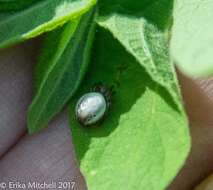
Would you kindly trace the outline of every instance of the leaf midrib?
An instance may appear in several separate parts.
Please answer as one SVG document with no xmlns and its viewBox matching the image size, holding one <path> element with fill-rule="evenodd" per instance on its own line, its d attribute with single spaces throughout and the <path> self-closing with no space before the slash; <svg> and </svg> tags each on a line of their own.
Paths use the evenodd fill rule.
<svg viewBox="0 0 213 190">
<path fill-rule="evenodd" d="M 51 97 L 55 91 L 55 90 L 60 82 L 63 76 L 65 71 L 66 71 L 66 66 L 64 66 L 62 72 L 60 73 L 62 73 L 58 78 L 55 84 L 56 84 L 54 88 L 52 88 L 50 92 L 46 98 L 48 101 L 46 101 L 46 104 L 43 104 L 42 107 L 41 111 L 38 114 L 39 118 L 38 116 L 37 118 L 34 123 L 35 123 L 34 126 L 35 128 L 38 125 L 40 116 L 42 115 L 44 109 L 48 104 L 49 100 L 49 97 Z M 81 35 L 84 31 L 82 29 L 80 34 L 79 32 L 79 35 L 77 35 L 76 41 L 72 48 L 73 50 L 70 56 L 70 57 L 74 57 L 73 56 L 78 46 L 78 42 L 82 39 L 81 38 L 80 39 Z M 68 62 L 64 65 L 68 65 L 70 63 Z M 35 103 L 37 100 L 38 99 L 35 99 Z M 85 22 L 84 24 L 86 25 L 87 23 Z M 37 97 L 39 97 L 38 95 Z"/>
<path fill-rule="evenodd" d="M 66 27 L 65 31 L 62 32 L 61 36 L 63 36 L 62 39 L 61 39 L 57 48 L 57 51 L 61 51 L 55 56 L 54 56 L 52 60 L 53 60 L 50 68 L 45 75 L 45 77 L 41 80 L 44 82 L 42 82 L 38 91 L 38 95 L 40 95 L 41 91 L 41 90 L 43 87 L 45 83 L 45 82 L 49 75 L 52 71 L 57 63 L 60 59 L 66 48 L 70 40 L 75 32 L 80 20 L 81 19 L 77 19 L 75 20 L 70 23 L 67 24 L 71 26 L 67 26 L 70 27 L 72 27 L 72 30 L 73 31 L 69 31 Z M 66 39 L 63 39 L 63 37 L 67 35 L 65 34 L 70 32 L 72 32 L 71 34 L 67 34 L 70 36 Z M 73 26 L 75 27 L 73 28 L 72 26 Z M 62 42 L 65 41 L 65 43 Z"/>
</svg>

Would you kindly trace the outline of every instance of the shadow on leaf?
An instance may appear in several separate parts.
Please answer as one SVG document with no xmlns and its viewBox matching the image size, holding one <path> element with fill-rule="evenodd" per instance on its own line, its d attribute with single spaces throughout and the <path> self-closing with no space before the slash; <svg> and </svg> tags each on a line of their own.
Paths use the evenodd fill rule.
<svg viewBox="0 0 213 190">
<path fill-rule="evenodd" d="M 178 112 L 178 108 L 169 94 L 164 88 L 153 82 L 141 66 L 135 60 L 132 56 L 125 51 L 123 47 L 106 32 L 101 30 L 98 34 L 96 40 L 90 67 L 88 74 L 83 83 L 81 88 L 77 93 L 77 94 L 71 101 L 69 109 L 70 113 L 70 122 L 74 143 L 76 147 L 76 155 L 80 163 L 89 149 L 93 149 L 90 145 L 92 140 L 97 138 L 100 139 L 100 149 L 94 146 L 94 150 L 102 154 L 102 146 L 107 146 L 108 142 L 108 136 L 117 135 L 116 129 L 119 125 L 121 131 L 123 127 L 128 127 L 122 124 L 127 120 L 132 120 L 133 125 L 130 127 L 134 128 L 134 125 L 141 125 L 141 127 L 146 127 L 141 123 L 135 123 L 134 116 L 133 117 L 128 114 L 140 98 L 145 95 L 145 91 L 150 91 L 155 94 L 155 93 L 159 96 L 176 111 Z M 114 85 L 116 86 L 116 92 L 113 98 L 112 106 L 107 116 L 100 126 L 86 127 L 81 126 L 75 119 L 75 105 L 78 99 L 84 94 L 90 91 L 91 87 L 97 82 L 101 82 L 109 86 Z M 150 108 L 156 109 L 154 103 L 155 102 L 148 102 L 143 106 L 147 106 L 147 112 L 149 112 Z M 140 108 L 137 108 L 139 112 L 135 113 L 136 119 L 140 114 L 142 119 L 144 114 L 140 112 Z M 117 144 L 117 146 L 122 146 L 122 144 Z M 126 136 L 127 140 L 128 136 Z"/>
</svg>

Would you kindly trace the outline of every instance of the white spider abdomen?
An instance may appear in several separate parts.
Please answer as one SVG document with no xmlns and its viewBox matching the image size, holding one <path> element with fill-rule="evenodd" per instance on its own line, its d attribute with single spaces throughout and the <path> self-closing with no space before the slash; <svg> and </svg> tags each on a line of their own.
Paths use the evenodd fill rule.
<svg viewBox="0 0 213 190">
<path fill-rule="evenodd" d="M 102 120 L 107 110 L 107 103 L 103 94 L 96 92 L 90 92 L 92 93 L 88 93 L 82 96 L 77 103 L 76 108 L 76 117 L 78 121 L 82 124 L 86 126 L 93 125 Z"/>
</svg>

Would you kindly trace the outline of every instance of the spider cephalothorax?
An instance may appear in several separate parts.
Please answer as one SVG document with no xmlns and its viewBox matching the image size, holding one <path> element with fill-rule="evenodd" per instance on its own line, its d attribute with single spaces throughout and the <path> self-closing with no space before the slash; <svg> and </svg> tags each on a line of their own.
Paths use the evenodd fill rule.
<svg viewBox="0 0 213 190">
<path fill-rule="evenodd" d="M 78 101 L 76 107 L 76 117 L 77 119 L 82 125 L 87 126 L 95 125 L 96 124 L 103 120 L 109 109 L 110 108 L 113 91 L 111 86 L 109 89 L 108 87 L 100 83 L 95 85 L 94 86 L 91 90 L 91 92 L 84 94 Z"/>
</svg>

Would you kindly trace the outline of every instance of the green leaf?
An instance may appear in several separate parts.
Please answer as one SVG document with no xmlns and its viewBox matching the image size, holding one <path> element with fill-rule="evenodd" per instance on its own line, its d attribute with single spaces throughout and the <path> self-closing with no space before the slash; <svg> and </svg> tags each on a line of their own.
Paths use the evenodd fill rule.
<svg viewBox="0 0 213 190">
<path fill-rule="evenodd" d="M 74 19 L 80 16 L 84 13 L 88 11 L 96 2 L 96 0 L 44 0 L 34 4 L 28 8 L 21 11 L 9 14 L 0 14 L 0 48 L 4 48 L 12 44 L 26 40 L 32 38 L 41 34 L 45 32 L 50 31 L 72 19 Z"/>
<path fill-rule="evenodd" d="M 70 124 L 76 153 L 80 166 L 81 171 L 86 179 L 88 190 L 116 190 L 120 189 L 125 190 L 134 190 L 138 189 L 145 190 L 164 190 L 177 173 L 183 164 L 188 153 L 190 144 L 187 126 L 187 120 L 184 112 L 178 110 L 171 97 L 168 92 L 156 82 L 152 81 L 149 76 L 139 64 L 118 43 L 105 33 L 101 32 L 96 39 L 95 46 L 95 52 L 92 61 L 91 69 L 83 83 L 82 87 L 77 94 L 71 101 L 69 108 Z M 109 86 L 114 85 L 116 86 L 111 109 L 103 122 L 100 126 L 90 128 L 81 126 L 75 119 L 75 105 L 77 101 L 83 94 L 88 92 L 94 84 L 100 81 Z"/>
<path fill-rule="evenodd" d="M 47 38 L 43 48 L 41 57 L 36 70 L 36 91 L 36 95 L 30 107 L 28 115 L 28 128 L 30 133 L 34 133 L 45 127 L 50 120 L 62 109 L 69 99 L 74 93 L 78 87 L 86 71 L 89 60 L 90 53 L 93 39 L 94 35 L 94 31 L 95 25 L 93 21 L 95 12 L 91 11 L 80 19 L 74 21 L 67 24 L 63 27 L 50 33 Z"/>
<path fill-rule="evenodd" d="M 97 21 L 99 25 L 110 31 L 113 35 L 125 48 L 129 53 L 133 55 L 138 62 L 144 67 L 146 71 L 151 77 L 155 81 L 167 89 L 169 93 L 173 96 L 174 100 L 178 105 L 180 101 L 179 91 L 177 87 L 177 83 L 173 66 L 168 58 L 168 40 L 172 16 L 173 1 L 169 0 L 149 1 L 141 1 L 134 5 L 133 1 L 124 0 L 126 1 L 116 0 L 113 5 L 107 6 L 107 3 L 105 2 L 101 5 L 100 12 L 100 16 Z"/>
<path fill-rule="evenodd" d="M 177 0 L 175 5 L 174 16 L 174 23 L 171 44 L 171 51 L 172 55 L 178 66 L 182 71 L 191 76 L 196 77 L 210 76 L 213 75 L 213 64 L 212 60 L 213 44 L 213 10 L 213 1 L 189 0 Z"/>
<path fill-rule="evenodd" d="M 32 4 L 36 2 L 42 1 L 40 0 L 0 0 L 0 11 L 15 11 L 20 10 L 27 7 Z"/>
</svg>

